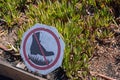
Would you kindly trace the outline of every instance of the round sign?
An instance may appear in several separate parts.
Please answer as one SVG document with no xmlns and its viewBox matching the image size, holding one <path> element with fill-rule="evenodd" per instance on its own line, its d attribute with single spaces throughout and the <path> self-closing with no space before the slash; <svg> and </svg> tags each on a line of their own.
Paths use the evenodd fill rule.
<svg viewBox="0 0 120 80">
<path fill-rule="evenodd" d="M 63 56 L 64 50 L 65 45 L 62 39 L 59 35 L 57 30 L 53 27 L 52 27 L 45 25 L 39 24 L 37 24 L 35 25 L 26 32 L 25 32 L 23 36 L 22 41 L 20 52 L 23 59 L 25 63 L 29 70 L 30 69 L 32 71 L 36 72 L 36 71 L 41 74 L 47 74 L 59 67 L 62 63 Z"/>
</svg>

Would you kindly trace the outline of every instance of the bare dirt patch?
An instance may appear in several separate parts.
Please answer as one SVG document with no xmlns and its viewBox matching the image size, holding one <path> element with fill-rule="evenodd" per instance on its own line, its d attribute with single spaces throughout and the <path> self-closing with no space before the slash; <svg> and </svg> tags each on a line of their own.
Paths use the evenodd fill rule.
<svg viewBox="0 0 120 80">
<path fill-rule="evenodd" d="M 93 55 L 93 56 L 89 62 L 90 66 L 89 69 L 90 67 L 90 71 L 96 72 L 96 73 L 104 75 L 112 78 L 118 80 L 120 80 L 120 34 L 119 34 L 120 32 L 117 32 L 116 31 L 115 36 L 112 38 L 101 40 L 102 42 L 101 44 L 98 40 L 97 42 L 95 51 Z M 97 80 L 106 80 L 105 78 L 101 79 L 100 77 L 98 78 L 97 76 Z M 117 33 L 117 36 L 116 34 Z"/>
</svg>

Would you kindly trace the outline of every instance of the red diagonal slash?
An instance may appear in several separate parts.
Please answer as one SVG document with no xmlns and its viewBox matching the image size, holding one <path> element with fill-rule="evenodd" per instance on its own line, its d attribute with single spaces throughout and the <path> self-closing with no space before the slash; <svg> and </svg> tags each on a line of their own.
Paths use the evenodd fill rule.
<svg viewBox="0 0 120 80">
<path fill-rule="evenodd" d="M 38 39 L 35 33 L 33 33 L 34 36 L 37 43 L 39 47 L 39 49 L 41 52 L 47 65 L 48 65 L 48 62 L 44 54 L 44 52 Z"/>
</svg>

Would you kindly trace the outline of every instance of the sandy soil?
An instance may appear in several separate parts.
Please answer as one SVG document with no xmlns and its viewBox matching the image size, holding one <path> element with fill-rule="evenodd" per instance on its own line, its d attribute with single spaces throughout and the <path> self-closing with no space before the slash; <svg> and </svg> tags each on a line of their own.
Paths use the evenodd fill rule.
<svg viewBox="0 0 120 80">
<path fill-rule="evenodd" d="M 114 37 L 103 40 L 101 40 L 102 42 L 101 44 L 99 41 L 95 41 L 97 42 L 95 51 L 92 58 L 91 59 L 89 63 L 90 67 L 90 71 L 96 72 L 103 75 L 110 77 L 117 80 L 120 80 L 120 34 L 119 35 L 118 33 L 120 33 L 120 32 L 119 30 L 117 33 L 117 35 L 114 36 Z M 102 79 L 98 78 L 97 80 L 104 80 L 106 79 Z"/>
</svg>

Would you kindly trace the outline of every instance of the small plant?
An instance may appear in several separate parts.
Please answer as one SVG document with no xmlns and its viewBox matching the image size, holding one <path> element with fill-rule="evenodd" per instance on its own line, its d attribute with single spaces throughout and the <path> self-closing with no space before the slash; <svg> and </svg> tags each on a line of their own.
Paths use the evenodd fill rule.
<svg viewBox="0 0 120 80">
<path fill-rule="evenodd" d="M 19 17 L 20 13 L 20 12 L 16 10 L 17 6 L 17 2 L 16 2 L 13 0 L 6 0 L 4 1 L 2 0 L 1 3 L 2 8 L 1 7 L 2 14 L 1 12 L 1 17 L 4 21 L 5 20 L 7 26 L 9 27 L 13 27 L 17 22 L 20 16 Z M 3 5 L 5 5 L 5 7 L 2 6 Z"/>
</svg>

